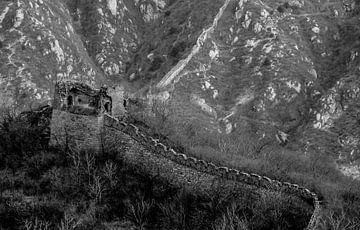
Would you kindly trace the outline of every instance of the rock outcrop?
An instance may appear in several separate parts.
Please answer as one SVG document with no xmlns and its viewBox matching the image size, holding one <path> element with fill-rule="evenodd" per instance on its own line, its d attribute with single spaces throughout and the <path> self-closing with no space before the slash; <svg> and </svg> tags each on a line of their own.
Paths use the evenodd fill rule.
<svg viewBox="0 0 360 230">
<path fill-rule="evenodd" d="M 292 143 L 297 149 L 301 149 L 306 153 L 309 149 L 333 155 L 337 159 L 339 154 L 344 159 L 353 161 L 359 158 L 358 111 L 357 105 L 359 66 L 358 41 L 353 36 L 358 33 L 358 3 L 350 1 L 335 2 L 325 1 L 241 1 L 222 1 L 212 22 L 208 23 L 199 34 L 196 41 L 181 55 L 181 59 L 166 72 L 148 93 L 148 101 L 160 100 L 175 108 L 178 120 L 194 119 L 201 123 L 199 127 L 226 133 L 247 130 L 256 135 L 258 139 L 266 141 L 277 141 L 281 144 Z"/>
<path fill-rule="evenodd" d="M 1 1 L 0 6 L 1 11 L 0 22 L 1 59 L 0 66 L 0 88 L 2 103 L 11 104 L 16 103 L 24 109 L 29 109 L 34 107 L 38 103 L 46 103 L 50 101 L 53 94 L 54 81 L 67 78 L 87 82 L 93 84 L 102 80 L 103 74 L 98 70 L 89 57 L 80 36 L 75 31 L 73 21 L 65 4 L 60 1 L 18 1 Z"/>
<path fill-rule="evenodd" d="M 136 51 L 144 40 L 144 35 L 148 29 L 147 24 L 151 23 L 159 17 L 160 10 L 165 6 L 165 2 L 160 0 L 152 1 L 130 1 L 108 0 L 97 1 L 65 0 L 58 1 L 42 0 L 17 0 L 15 1 L 1 1 L 0 6 L 0 50 L 1 54 L 0 69 L 0 89 L 2 102 L 6 105 L 18 105 L 21 110 L 34 108 L 39 104 L 50 103 L 55 81 L 66 79 L 76 80 L 98 86 L 104 84 L 109 85 L 122 79 L 125 75 L 126 70 Z"/>
<path fill-rule="evenodd" d="M 199 130 L 228 134 L 246 130 L 261 141 L 279 143 L 305 152 L 315 150 L 349 161 L 355 161 L 359 156 L 359 111 L 357 103 L 359 94 L 359 2 L 355 0 L 332 1 L 288 0 L 277 1 L 273 0 L 120 0 L 17 0 L 0 2 L 0 91 L 1 103 L 19 106 L 22 110 L 32 108 L 39 104 L 50 104 L 55 81 L 62 79 L 76 80 L 98 86 L 105 85 L 115 86 L 121 83 L 131 94 L 144 101 L 148 109 L 159 101 L 177 114 L 177 120 L 195 120 L 199 125 Z"/>
</svg>

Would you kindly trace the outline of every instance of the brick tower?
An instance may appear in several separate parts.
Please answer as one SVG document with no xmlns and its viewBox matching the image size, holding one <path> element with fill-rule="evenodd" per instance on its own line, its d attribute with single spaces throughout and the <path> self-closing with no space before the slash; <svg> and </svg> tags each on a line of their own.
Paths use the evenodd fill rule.
<svg viewBox="0 0 360 230">
<path fill-rule="evenodd" d="M 78 150 L 92 150 L 97 152 L 101 151 L 101 134 L 103 126 L 104 114 L 112 115 L 112 98 L 107 93 L 107 91 L 104 87 L 99 90 L 94 89 L 83 83 L 68 81 L 63 81 L 56 83 L 55 88 L 52 117 L 50 126 L 51 130 L 50 145 Z"/>
</svg>

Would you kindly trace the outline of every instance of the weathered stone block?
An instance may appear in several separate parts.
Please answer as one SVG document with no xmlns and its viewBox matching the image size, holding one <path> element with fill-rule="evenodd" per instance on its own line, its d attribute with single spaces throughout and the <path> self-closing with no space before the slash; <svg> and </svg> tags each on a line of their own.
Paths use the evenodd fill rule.
<svg viewBox="0 0 360 230">
<path fill-rule="evenodd" d="M 123 117 L 126 113 L 125 107 L 127 102 L 124 94 L 124 88 L 121 86 L 115 86 L 117 87 L 107 89 L 107 93 L 112 99 L 112 107 L 113 105 L 112 111 L 112 115 L 115 117 Z"/>
<path fill-rule="evenodd" d="M 70 148 L 76 150 L 83 150 L 90 149 L 96 151 L 101 151 L 101 130 L 103 126 L 103 116 L 89 116 L 70 113 L 55 109 L 53 111 L 51 123 L 50 125 L 51 131 L 50 145 L 65 148 Z"/>
</svg>

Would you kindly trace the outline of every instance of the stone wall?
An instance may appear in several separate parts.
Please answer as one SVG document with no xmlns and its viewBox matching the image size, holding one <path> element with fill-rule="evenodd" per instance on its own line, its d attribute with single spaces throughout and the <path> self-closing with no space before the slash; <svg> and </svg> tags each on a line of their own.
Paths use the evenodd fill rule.
<svg viewBox="0 0 360 230">
<path fill-rule="evenodd" d="M 54 109 L 52 115 L 50 127 L 51 129 L 50 146 L 59 146 L 62 148 L 68 147 L 75 150 L 94 150 L 97 152 L 101 150 L 101 129 L 103 126 L 103 116 L 88 116 L 76 114 L 69 113 L 65 111 Z"/>
<path fill-rule="evenodd" d="M 112 116 L 117 117 L 122 117 L 125 115 L 126 111 L 124 105 L 124 100 L 126 100 L 124 93 L 124 87 L 122 86 L 115 86 L 117 87 L 109 88 L 107 89 L 107 93 L 112 99 Z"/>
<path fill-rule="evenodd" d="M 239 170 L 221 166 L 218 166 L 212 163 L 189 156 L 183 153 L 178 153 L 172 148 L 161 142 L 161 140 L 154 138 L 137 126 L 133 124 L 118 120 L 108 116 L 104 116 L 104 127 L 109 127 L 127 134 L 128 135 L 151 150 L 151 152 L 155 153 L 160 157 L 166 158 L 178 164 L 186 166 L 200 172 L 215 176 L 230 181 L 234 181 L 269 190 L 271 190 L 289 194 L 299 197 L 309 204 L 314 208 L 313 213 L 306 229 L 316 229 L 318 221 L 321 215 L 321 205 L 317 194 L 304 187 L 297 184 L 293 184 L 288 182 L 283 182 L 271 179 L 265 176 L 258 175 L 250 172 L 239 171 Z M 114 139 L 110 142 L 117 143 Z"/>
</svg>

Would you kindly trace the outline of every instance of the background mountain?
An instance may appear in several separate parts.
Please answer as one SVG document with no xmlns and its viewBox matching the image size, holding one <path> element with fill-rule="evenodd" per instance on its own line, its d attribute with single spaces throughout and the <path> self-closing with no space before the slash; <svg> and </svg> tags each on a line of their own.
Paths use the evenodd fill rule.
<svg viewBox="0 0 360 230">
<path fill-rule="evenodd" d="M 314 152 L 326 154 L 347 163 L 354 162 L 360 157 L 359 98 L 360 45 L 359 10 L 360 1 L 356 0 L 196 0 L 29 0 L 3 1 L 0 5 L 0 97 L 5 106 L 15 105 L 21 110 L 34 109 L 37 105 L 51 103 L 54 82 L 61 79 L 72 79 L 86 82 L 92 85 L 125 85 L 131 98 L 141 102 L 134 111 L 140 111 L 150 117 L 159 116 L 175 130 L 185 135 L 201 136 L 212 133 L 230 136 L 236 140 L 246 135 L 257 141 L 253 151 L 258 154 L 270 148 L 281 146 L 304 153 Z"/>
</svg>

